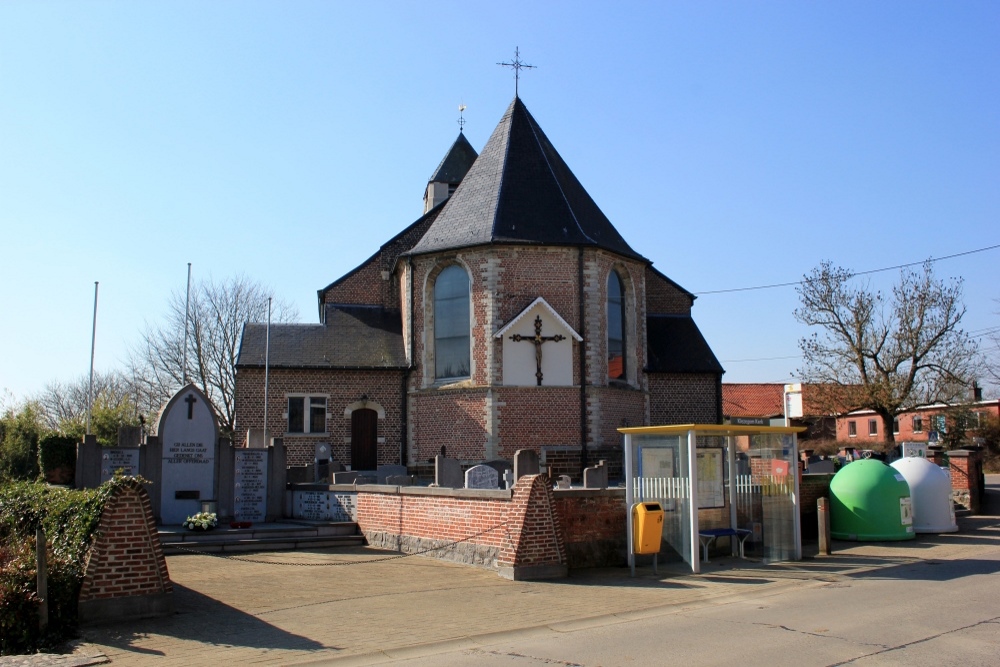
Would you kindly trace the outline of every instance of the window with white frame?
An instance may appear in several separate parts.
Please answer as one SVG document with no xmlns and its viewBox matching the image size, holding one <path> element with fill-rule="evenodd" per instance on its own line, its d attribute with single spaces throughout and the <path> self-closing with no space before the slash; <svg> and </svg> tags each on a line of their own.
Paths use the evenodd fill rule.
<svg viewBox="0 0 1000 667">
<path fill-rule="evenodd" d="M 923 432 L 923 420 L 921 416 L 914 416 L 912 419 L 912 429 L 913 433 L 919 433 Z"/>
<path fill-rule="evenodd" d="M 848 422 L 848 435 L 851 437 L 856 437 L 857 433 L 856 422 L 852 420 Z"/>
<path fill-rule="evenodd" d="M 288 395 L 287 400 L 287 433 L 322 434 L 327 432 L 327 395 Z"/>
<path fill-rule="evenodd" d="M 878 421 L 875 419 L 868 419 L 868 432 L 869 436 L 878 436 Z"/>
<path fill-rule="evenodd" d="M 899 423 L 899 419 L 900 418 L 896 417 L 893 420 L 893 432 L 894 434 L 898 434 L 900 425 Z"/>
</svg>

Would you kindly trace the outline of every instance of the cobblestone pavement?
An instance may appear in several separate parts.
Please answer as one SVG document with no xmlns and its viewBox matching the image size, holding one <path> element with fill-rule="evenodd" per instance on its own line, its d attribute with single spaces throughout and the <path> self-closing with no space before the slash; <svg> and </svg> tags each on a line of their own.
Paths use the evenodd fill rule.
<svg viewBox="0 0 1000 667">
<path fill-rule="evenodd" d="M 397 558 L 380 562 L 363 562 L 392 554 L 361 548 L 243 555 L 257 563 L 200 555 L 168 556 L 169 573 L 175 584 L 175 614 L 167 618 L 130 621 L 84 629 L 75 655 L 0 657 L 0 665 L 84 665 L 110 661 L 115 665 L 192 665 L 221 663 L 277 665 L 345 658 L 354 663 L 388 649 L 456 641 L 465 638 L 612 616 L 622 618 L 656 608 L 724 604 L 751 596 L 772 596 L 794 586 L 821 586 L 858 572 L 908 566 L 918 560 L 973 558 L 982 551 L 1000 547 L 1000 515 L 963 518 L 961 533 L 917 537 L 916 541 L 892 543 L 834 543 L 835 555 L 767 566 L 735 558 L 713 557 L 701 575 L 692 575 L 680 564 L 661 565 L 658 576 L 646 565 L 632 579 L 627 568 L 576 571 L 567 579 L 541 582 L 513 582 L 500 578 L 495 572 L 424 557 Z"/>
</svg>

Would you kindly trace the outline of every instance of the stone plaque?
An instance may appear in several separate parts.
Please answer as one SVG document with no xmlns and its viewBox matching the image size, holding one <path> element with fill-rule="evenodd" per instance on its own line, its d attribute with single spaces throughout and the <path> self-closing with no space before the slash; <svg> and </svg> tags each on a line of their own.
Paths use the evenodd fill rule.
<svg viewBox="0 0 1000 667">
<path fill-rule="evenodd" d="M 101 484 L 112 479 L 116 470 L 121 470 L 122 474 L 128 476 L 136 476 L 139 472 L 139 449 L 135 447 L 101 447 Z"/>
<path fill-rule="evenodd" d="M 350 522 L 355 521 L 356 511 L 355 498 L 354 494 L 323 491 L 295 491 L 293 503 L 293 517 L 297 519 L 315 521 Z"/>
<path fill-rule="evenodd" d="M 497 472 L 494 468 L 483 465 L 477 465 L 467 470 L 465 474 L 465 488 L 472 489 L 489 489 L 493 490 L 498 489 L 499 476 Z"/>
<path fill-rule="evenodd" d="M 377 467 L 376 476 L 376 483 L 381 484 L 386 484 L 389 482 L 386 481 L 389 476 L 404 476 L 408 474 L 407 466 L 397 465 L 381 465 Z"/>
<path fill-rule="evenodd" d="M 234 482 L 234 516 L 236 521 L 264 522 L 266 518 L 267 492 L 268 451 L 263 449 L 239 449 L 235 451 Z"/>
<path fill-rule="evenodd" d="M 161 520 L 164 525 L 177 525 L 201 510 L 200 500 L 208 500 L 217 498 L 215 486 L 215 466 L 218 442 L 217 420 L 213 408 L 203 393 L 190 383 L 173 396 L 161 413 L 157 431 L 162 443 Z M 183 491 L 182 497 L 177 497 L 177 491 Z"/>
</svg>

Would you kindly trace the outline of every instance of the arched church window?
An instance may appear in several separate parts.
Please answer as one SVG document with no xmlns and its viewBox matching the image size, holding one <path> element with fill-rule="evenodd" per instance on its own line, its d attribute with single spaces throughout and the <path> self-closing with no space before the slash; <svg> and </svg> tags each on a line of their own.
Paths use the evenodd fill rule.
<svg viewBox="0 0 1000 667">
<path fill-rule="evenodd" d="M 609 379 L 626 379 L 625 350 L 625 324 L 626 324 L 624 287 L 619 275 L 616 271 L 611 271 L 608 279 L 607 296 L 607 337 L 608 375 Z"/>
<path fill-rule="evenodd" d="M 451 378 L 468 377 L 470 373 L 470 282 L 467 274 L 461 266 L 451 265 L 444 269 L 437 277 L 434 287 L 434 302 L 435 378 Z"/>
</svg>

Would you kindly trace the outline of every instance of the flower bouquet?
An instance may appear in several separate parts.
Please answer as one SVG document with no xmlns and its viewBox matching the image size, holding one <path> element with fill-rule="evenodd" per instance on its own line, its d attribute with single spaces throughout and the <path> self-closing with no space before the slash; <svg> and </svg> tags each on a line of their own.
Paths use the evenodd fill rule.
<svg viewBox="0 0 1000 667">
<path fill-rule="evenodd" d="M 217 526 L 217 514 L 208 512 L 201 512 L 187 518 L 183 524 L 186 529 L 197 531 L 207 531 Z"/>
</svg>

